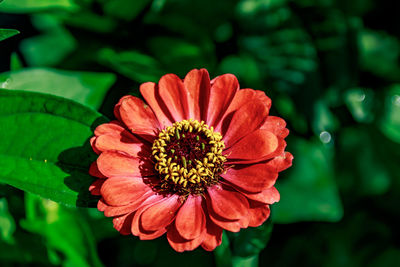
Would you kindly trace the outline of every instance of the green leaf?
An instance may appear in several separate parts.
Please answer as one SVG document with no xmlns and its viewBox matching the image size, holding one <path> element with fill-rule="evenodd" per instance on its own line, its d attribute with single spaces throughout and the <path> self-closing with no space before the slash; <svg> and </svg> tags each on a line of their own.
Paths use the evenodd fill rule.
<svg viewBox="0 0 400 267">
<path fill-rule="evenodd" d="M 21 221 L 21 226 L 30 232 L 38 234 L 43 237 L 49 250 L 49 258 L 51 263 L 58 265 L 62 262 L 64 266 L 103 266 L 100 261 L 97 254 L 94 239 L 90 227 L 85 219 L 85 214 L 79 210 L 62 206 L 52 201 L 42 199 L 36 195 L 26 194 L 27 219 Z M 59 254 L 65 256 L 60 258 Z"/>
<path fill-rule="evenodd" d="M 345 102 L 353 117 L 357 122 L 367 123 L 372 122 L 374 118 L 373 105 L 374 95 L 372 90 L 365 89 L 361 88 L 353 88 L 345 92 L 344 98 Z"/>
<path fill-rule="evenodd" d="M 137 242 L 133 250 L 133 256 L 135 260 L 135 262 L 141 265 L 148 265 L 152 264 L 155 260 L 157 256 L 157 251 L 158 247 L 156 243 L 154 242 Z"/>
<path fill-rule="evenodd" d="M 287 0 L 258 1 L 252 0 L 240 0 L 236 8 L 236 12 L 239 19 L 239 26 L 246 34 L 239 38 L 239 46 L 243 54 L 245 53 L 256 59 L 260 73 L 264 73 L 263 78 L 269 79 L 267 83 L 281 91 L 291 91 L 306 83 L 309 75 L 317 70 L 318 64 L 317 53 L 315 45 L 306 29 L 299 24 L 295 14 L 295 10 L 290 7 Z"/>
<path fill-rule="evenodd" d="M 186 267 L 189 265 L 192 267 L 213 266 L 213 259 L 212 254 L 200 248 L 190 252 L 186 253 L 179 253 L 174 251 L 169 244 L 166 239 L 157 239 L 159 240 L 143 241 L 139 242 L 153 242 L 159 244 L 157 253 L 155 259 L 154 263 L 150 265 L 145 265 L 143 266 L 163 267 L 167 266 L 182 267 Z M 130 256 L 126 259 L 131 259 L 132 255 L 132 250 L 128 249 L 129 254 L 126 256 Z"/>
<path fill-rule="evenodd" d="M 15 71 L 23 69 L 23 64 L 17 53 L 16 54 L 15 52 L 11 54 L 10 65 L 10 69 L 13 71 Z"/>
<path fill-rule="evenodd" d="M 57 70 L 48 68 L 28 68 L 20 70 L 8 72 L 0 74 L 0 87 L 4 89 L 22 90 L 26 91 L 46 93 L 51 94 L 70 99 L 95 109 L 98 109 L 102 103 L 106 93 L 115 81 L 115 76 L 110 73 L 77 72 Z"/>
<path fill-rule="evenodd" d="M 398 65 L 398 61 L 400 57 L 400 42 L 397 38 L 387 34 L 388 33 L 369 30 L 363 30 L 359 35 L 359 43 L 361 67 L 366 70 L 376 75 L 389 80 L 398 81 L 398 77 L 400 76 L 400 68 Z"/>
<path fill-rule="evenodd" d="M 214 251 L 214 255 L 216 264 L 217 267 L 231 267 L 232 265 L 232 254 L 230 248 L 230 242 L 228 237 L 225 231 L 224 230 L 222 237 L 222 241 L 221 245 L 217 247 Z"/>
<path fill-rule="evenodd" d="M 387 160 L 391 158 L 389 151 L 395 146 L 389 141 L 391 148 L 385 148 L 385 143 L 380 141 L 378 145 L 373 141 L 377 139 L 377 137 L 371 134 L 370 128 L 346 128 L 341 131 L 340 139 L 339 137 L 338 141 L 340 156 L 340 162 L 338 163 L 341 167 L 340 172 L 341 177 L 345 177 L 341 181 L 341 188 L 348 188 L 348 190 L 353 191 L 352 188 L 357 187 L 357 192 L 352 192 L 353 196 L 362 195 L 379 195 L 384 194 L 390 189 L 392 182 L 392 178 L 389 171 L 389 168 L 386 164 Z M 383 156 L 382 152 L 377 148 L 383 148 Z"/>
<path fill-rule="evenodd" d="M 281 195 L 280 202 L 273 205 L 274 219 L 275 223 L 291 223 L 303 221 L 322 221 L 335 222 L 341 219 L 343 214 L 343 209 L 339 197 L 334 177 L 332 162 L 332 154 L 328 147 L 316 141 L 306 141 L 298 138 L 293 144 L 293 148 L 288 150 L 293 151 L 295 159 L 285 178 L 281 177 L 278 181 L 276 186 Z"/>
<path fill-rule="evenodd" d="M 97 209 L 92 208 L 88 209 L 87 208 L 88 217 L 88 221 L 91 226 L 92 231 L 94 235 L 94 238 L 99 242 L 104 239 L 106 239 L 116 237 L 120 235 L 118 231 L 114 231 L 116 230 L 112 227 L 112 221 L 108 218 L 104 216 L 103 212 L 101 212 Z"/>
<path fill-rule="evenodd" d="M 259 266 L 258 255 L 252 255 L 254 256 L 246 257 L 233 257 L 232 262 L 232 266 L 235 267 L 257 267 Z"/>
<path fill-rule="evenodd" d="M 400 143 L 400 84 L 394 84 L 387 92 L 385 98 L 384 109 L 384 113 L 379 123 L 380 129 L 388 138 L 395 142 Z"/>
<path fill-rule="evenodd" d="M 37 235 L 33 235 L 24 231 L 15 231 L 15 238 L 16 240 L 15 244 L 9 244 L 5 242 L 0 242 L 0 260 L 3 266 L 4 262 L 6 266 L 18 266 L 18 264 L 14 264 L 7 265 L 7 263 L 19 263 L 24 266 L 31 264 L 31 265 L 35 265 L 34 263 L 39 266 L 48 266 L 48 261 L 46 258 L 46 248 L 41 239 Z"/>
<path fill-rule="evenodd" d="M 34 15 L 31 19 L 33 24 L 42 34 L 22 40 L 20 47 L 22 53 L 26 61 L 29 66 L 53 66 L 60 63 L 77 48 L 77 43 L 73 36 L 64 27 L 56 16 L 47 14 L 41 14 L 39 15 Z"/>
<path fill-rule="evenodd" d="M 395 262 L 399 262 L 400 260 L 400 250 L 396 247 L 388 247 L 379 254 L 377 255 L 374 253 L 375 254 L 373 259 L 368 266 L 390 266 L 394 264 Z"/>
<path fill-rule="evenodd" d="M 59 10 L 76 11 L 79 7 L 74 0 L 8 0 L 0 5 L 0 12 L 11 13 L 25 13 L 40 12 L 52 10 Z"/>
<path fill-rule="evenodd" d="M 164 73 L 161 69 L 160 63 L 153 58 L 149 56 L 136 51 L 126 51 L 118 53 L 110 49 L 102 49 L 99 53 L 99 62 L 102 64 L 111 68 L 125 76 L 133 80 L 141 83 L 150 81 L 157 82 Z"/>
<path fill-rule="evenodd" d="M 329 134 L 328 131 L 333 131 L 337 129 L 339 124 L 338 120 L 335 116 L 331 111 L 325 102 L 321 100 L 319 100 L 314 102 L 314 114 L 312 122 L 312 126 L 315 133 L 321 136 L 320 134 L 325 132 Z"/>
<path fill-rule="evenodd" d="M 93 129 L 99 124 L 108 121 L 98 113 L 77 103 L 66 99 L 44 94 L 28 92 L 0 90 L 0 181 L 25 191 L 30 192 L 66 205 L 76 205 L 86 207 L 95 203 L 95 199 L 88 194 L 88 187 L 94 180 L 88 173 L 89 166 L 96 159 L 96 155 L 92 152 L 88 139 L 93 135 Z"/>
<path fill-rule="evenodd" d="M 285 94 L 283 94 L 274 98 L 274 105 L 275 107 L 283 117 L 287 120 L 289 125 L 295 130 L 300 133 L 305 133 L 308 131 L 308 127 L 306 118 L 298 109 L 297 110 L 292 98 Z"/>
<path fill-rule="evenodd" d="M 223 59 L 219 67 L 221 69 L 221 73 L 231 73 L 238 77 L 238 79 L 244 82 L 245 84 L 254 85 L 254 87 L 261 87 L 261 75 L 259 71 L 256 63 L 252 57 L 244 56 L 229 56 Z"/>
<path fill-rule="evenodd" d="M 0 29 L 0 41 L 2 41 L 6 39 L 11 37 L 20 33 L 18 30 L 10 29 Z"/>
<path fill-rule="evenodd" d="M 184 39 L 161 36 L 153 37 L 147 42 L 152 55 L 161 62 L 163 66 L 168 66 L 168 70 L 179 75 L 185 75 L 187 71 L 195 67 L 199 68 L 203 67 L 208 69 L 212 67 L 215 62 L 215 53 L 213 43 L 209 40 L 205 38 L 201 43 L 195 43 Z M 175 64 L 171 64 L 172 61 Z"/>
<path fill-rule="evenodd" d="M 79 15 L 71 16 L 63 16 L 62 19 L 64 20 L 65 24 L 95 32 L 102 33 L 111 33 L 115 29 L 117 25 L 117 20 L 111 17 L 108 17 L 87 11 L 79 12 Z"/>
<path fill-rule="evenodd" d="M 258 227 L 250 227 L 242 230 L 238 233 L 233 235 L 233 240 L 231 241 L 233 244 L 233 251 L 232 251 L 235 256 L 246 257 L 254 256 L 259 254 L 266 246 L 269 240 L 272 231 L 273 225 L 272 220 L 269 220 L 262 225 Z"/>
<path fill-rule="evenodd" d="M 135 18 L 146 6 L 152 0 L 137 0 L 133 1 L 129 0 L 113 0 L 111 1 L 106 1 L 103 8 L 105 13 L 110 16 L 126 20 L 131 20 Z"/>
<path fill-rule="evenodd" d="M 16 230 L 15 223 L 14 219 L 8 210 L 8 206 L 7 199 L 5 198 L 1 198 L 0 201 L 0 239 L 10 244 L 13 244 L 14 242 L 13 234 Z"/>
</svg>

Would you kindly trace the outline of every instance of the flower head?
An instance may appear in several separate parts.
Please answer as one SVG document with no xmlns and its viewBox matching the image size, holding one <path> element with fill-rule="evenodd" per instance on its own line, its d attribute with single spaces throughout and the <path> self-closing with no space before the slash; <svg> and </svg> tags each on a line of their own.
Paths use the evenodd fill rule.
<svg viewBox="0 0 400 267">
<path fill-rule="evenodd" d="M 293 158 L 291 154 L 284 151 L 286 144 L 284 140 L 288 133 L 284 119 L 268 115 L 271 102 L 264 92 L 250 89 L 241 89 L 235 76 L 229 74 L 221 75 L 210 81 L 208 71 L 194 69 L 183 80 L 172 74 L 163 75 L 158 84 L 148 82 L 141 85 L 140 90 L 145 102 L 134 96 L 124 96 L 115 107 L 114 112 L 117 120 L 98 126 L 91 141 L 92 147 L 99 156 L 90 169 L 90 173 L 99 178 L 89 187 L 92 194 L 101 196 L 97 208 L 109 217 L 113 217 L 114 227 L 122 234 L 133 234 L 143 240 L 155 239 L 166 233 L 170 245 L 177 251 L 192 250 L 200 246 L 210 251 L 220 244 L 223 229 L 236 232 L 243 228 L 260 226 L 270 215 L 269 205 L 279 200 L 279 194 L 274 185 L 279 172 L 289 167 Z"/>
</svg>

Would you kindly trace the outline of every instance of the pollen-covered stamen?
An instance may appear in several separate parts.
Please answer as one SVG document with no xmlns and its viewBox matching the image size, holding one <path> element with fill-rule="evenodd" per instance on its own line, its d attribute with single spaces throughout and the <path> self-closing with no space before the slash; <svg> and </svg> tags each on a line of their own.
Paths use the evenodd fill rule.
<svg viewBox="0 0 400 267">
<path fill-rule="evenodd" d="M 221 154 L 225 146 L 220 133 L 214 132 L 213 127 L 209 127 L 204 122 L 190 119 L 177 122 L 163 130 L 158 134 L 158 139 L 154 141 L 152 148 L 152 152 L 155 162 L 155 169 L 159 173 L 161 181 L 161 190 L 170 193 L 176 193 L 181 195 L 194 194 L 202 194 L 207 187 L 217 183 L 219 179 L 219 175 L 225 171 L 224 164 L 227 158 Z"/>
</svg>

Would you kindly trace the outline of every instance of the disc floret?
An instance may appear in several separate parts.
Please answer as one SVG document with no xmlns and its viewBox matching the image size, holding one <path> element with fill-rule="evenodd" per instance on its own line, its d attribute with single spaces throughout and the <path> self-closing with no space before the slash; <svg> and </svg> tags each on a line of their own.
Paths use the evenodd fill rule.
<svg viewBox="0 0 400 267">
<path fill-rule="evenodd" d="M 196 120 L 191 119 L 177 122 L 163 130 L 159 134 L 152 147 L 152 153 L 155 163 L 155 169 L 159 174 L 161 182 L 160 187 L 162 191 L 181 195 L 196 194 L 202 194 L 208 186 L 218 183 L 219 175 L 225 171 L 224 163 L 226 162 L 226 157 L 221 154 L 225 147 L 222 136 L 219 132 L 214 132 L 213 126 L 209 127 L 204 121 L 200 122 Z"/>
</svg>

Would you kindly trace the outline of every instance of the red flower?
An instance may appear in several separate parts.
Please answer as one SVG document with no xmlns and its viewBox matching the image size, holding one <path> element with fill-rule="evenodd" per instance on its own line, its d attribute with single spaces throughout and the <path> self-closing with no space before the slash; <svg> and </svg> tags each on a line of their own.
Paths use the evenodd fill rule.
<svg viewBox="0 0 400 267">
<path fill-rule="evenodd" d="M 115 107 L 114 112 L 117 120 L 98 126 L 91 141 L 92 147 L 99 157 L 91 166 L 90 173 L 98 178 L 90 188 L 91 193 L 102 197 L 98 203 L 98 209 L 113 219 L 114 227 L 122 234 L 133 234 L 144 240 L 154 239 L 166 233 L 170 245 L 177 251 L 193 250 L 200 245 L 206 250 L 211 251 L 221 243 L 222 229 L 237 232 L 242 228 L 259 226 L 269 217 L 270 211 L 269 205 L 279 200 L 279 194 L 274 185 L 279 172 L 291 166 L 292 155 L 284 151 L 286 144 L 284 140 L 288 133 L 284 119 L 268 115 L 272 101 L 263 92 L 250 89 L 240 89 L 236 76 L 229 74 L 222 75 L 210 81 L 208 71 L 195 69 L 188 73 L 183 81 L 174 74 L 167 74 L 161 78 L 158 85 L 150 82 L 141 85 L 140 90 L 147 104 L 137 97 L 124 96 Z"/>
</svg>

